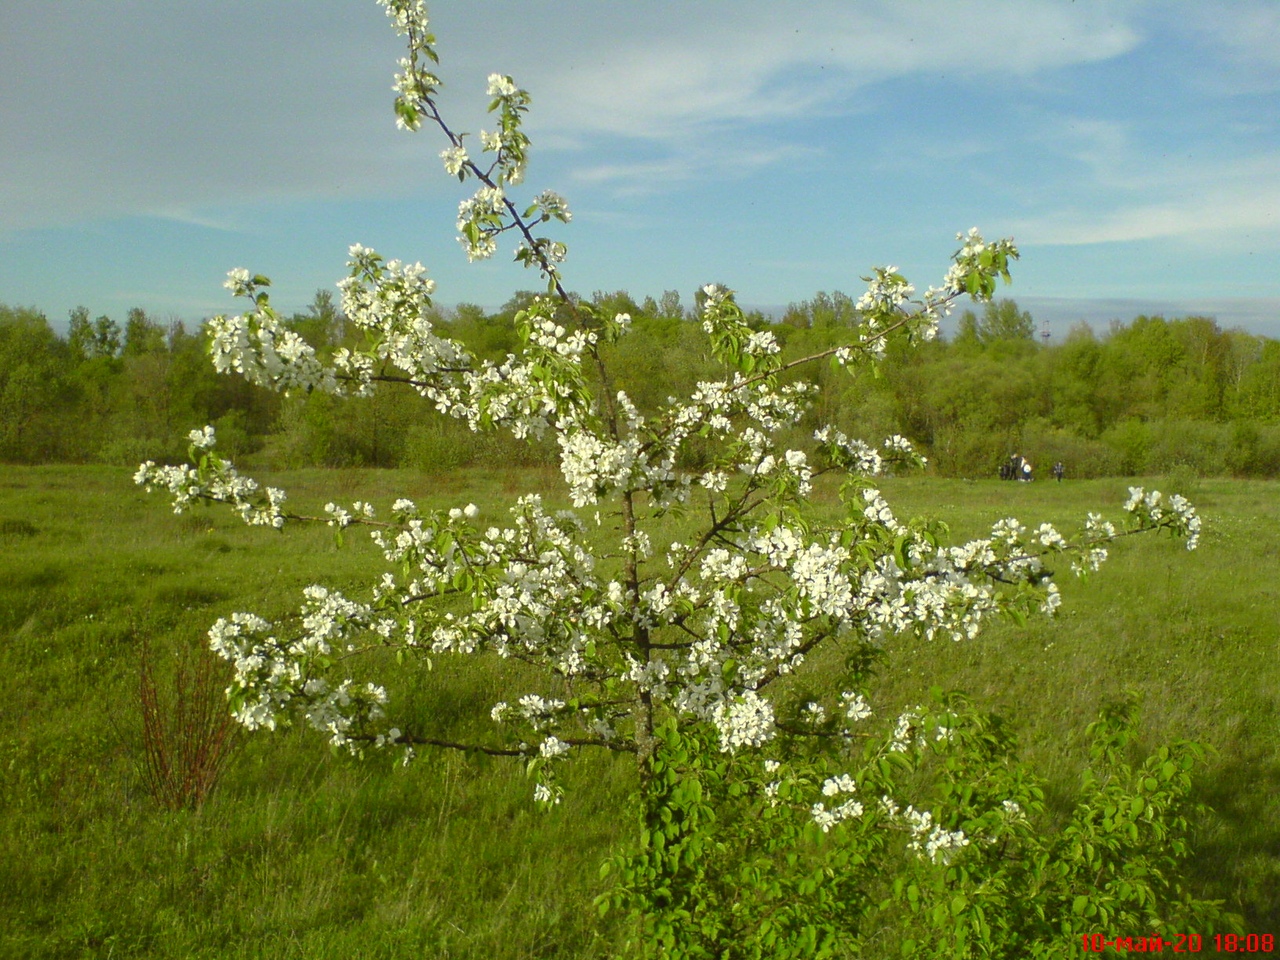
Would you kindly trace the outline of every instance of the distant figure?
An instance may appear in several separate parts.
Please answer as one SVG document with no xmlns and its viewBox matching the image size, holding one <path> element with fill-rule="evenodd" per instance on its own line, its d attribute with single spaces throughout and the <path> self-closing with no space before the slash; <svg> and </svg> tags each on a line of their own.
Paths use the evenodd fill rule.
<svg viewBox="0 0 1280 960">
<path fill-rule="evenodd" d="M 1031 463 L 1025 459 L 1022 461 L 1021 476 L 1021 480 L 1025 482 L 1031 482 L 1033 479 L 1033 469 Z"/>
<path fill-rule="evenodd" d="M 1062 480 L 1065 473 L 1064 464 L 1060 461 L 1055 463 L 1052 473 L 1059 484 Z"/>
</svg>

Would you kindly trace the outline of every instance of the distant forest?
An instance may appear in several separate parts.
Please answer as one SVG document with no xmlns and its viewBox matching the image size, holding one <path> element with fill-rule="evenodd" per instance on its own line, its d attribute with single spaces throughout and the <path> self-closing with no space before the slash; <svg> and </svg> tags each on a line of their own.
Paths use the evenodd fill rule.
<svg viewBox="0 0 1280 960">
<path fill-rule="evenodd" d="M 873 441 L 898 432 L 920 445 L 935 471 L 948 476 L 993 477 L 1011 453 L 1024 455 L 1047 477 L 1050 464 L 1064 462 L 1068 478 L 1186 472 L 1208 476 L 1280 476 L 1280 341 L 1219 327 L 1212 318 L 1141 316 L 1098 333 L 1082 323 L 1051 343 L 1038 342 L 1034 318 L 1009 299 L 962 313 L 956 334 L 946 341 L 894 345 L 876 373 L 823 368 L 821 400 L 792 442 L 826 422 Z M 98 462 L 130 466 L 144 460 L 185 459 L 187 431 L 213 423 L 223 452 L 262 469 L 316 466 L 371 466 L 443 471 L 459 467 L 554 462 L 557 451 L 469 433 L 464 425 L 436 414 L 410 390 L 385 390 L 370 398 L 339 399 L 319 394 L 282 397 L 213 371 L 200 332 L 131 310 L 122 324 L 79 307 L 72 312 L 66 337 L 59 336 L 39 310 L 0 306 L 0 461 L 13 463 Z M 634 331 L 618 344 L 620 383 L 643 412 L 723 374 L 709 357 L 701 329 L 674 290 L 637 302 L 623 290 L 590 298 L 604 310 L 631 313 Z M 773 329 L 788 356 L 803 356 L 838 342 L 857 315 L 853 299 L 837 291 L 791 305 L 779 323 L 753 313 L 752 325 Z M 435 317 L 444 332 L 469 344 L 478 356 L 497 359 L 518 348 L 513 317 L 533 295 L 522 291 L 494 314 L 466 303 Z M 309 309 L 290 318 L 290 325 L 323 353 L 356 341 L 330 294 L 320 291 Z"/>
</svg>

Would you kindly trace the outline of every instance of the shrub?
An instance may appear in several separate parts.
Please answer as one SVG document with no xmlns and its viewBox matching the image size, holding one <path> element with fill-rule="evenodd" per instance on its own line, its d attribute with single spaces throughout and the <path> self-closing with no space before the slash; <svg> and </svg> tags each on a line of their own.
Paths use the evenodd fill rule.
<svg viewBox="0 0 1280 960">
<path fill-rule="evenodd" d="M 156 679 L 151 645 L 145 640 L 142 646 L 138 696 L 142 721 L 143 779 L 148 792 L 161 806 L 173 810 L 202 807 L 216 786 L 226 762 L 238 742 L 238 726 L 225 707 L 225 682 L 221 680 L 219 662 L 206 651 L 177 660 L 171 691 L 166 697 Z"/>
</svg>

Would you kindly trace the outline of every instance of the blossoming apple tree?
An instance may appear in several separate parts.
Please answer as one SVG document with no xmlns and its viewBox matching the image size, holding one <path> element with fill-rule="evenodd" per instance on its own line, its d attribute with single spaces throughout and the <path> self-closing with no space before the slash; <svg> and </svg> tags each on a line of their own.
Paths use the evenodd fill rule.
<svg viewBox="0 0 1280 960">
<path fill-rule="evenodd" d="M 948 874 L 1017 836 L 1031 843 L 1036 789 L 995 762 L 984 722 L 953 698 L 877 724 L 865 697 L 870 665 L 897 635 L 912 632 L 946 643 L 972 640 L 993 614 L 1053 613 L 1060 600 L 1050 563 L 1096 570 L 1116 537 L 1166 529 L 1195 547 L 1200 521 L 1186 500 L 1134 488 L 1123 531 L 1092 513 L 1075 535 L 1003 519 L 983 539 L 947 546 L 939 524 L 898 518 L 875 485 L 877 476 L 923 463 L 905 437 L 893 436 L 877 447 L 825 426 L 799 449 L 779 441 L 808 411 L 817 390 L 803 375 L 821 361 L 845 367 L 876 363 L 892 340 L 928 340 L 959 298 L 987 301 L 1019 253 L 1013 242 L 965 232 L 940 284 L 919 294 L 893 266 L 871 274 L 845 343 L 808 356 L 784 359 L 772 332 L 751 330 L 729 289 L 707 285 L 700 321 L 724 375 L 646 417 L 612 382 L 607 347 L 628 334 L 628 315 L 605 316 L 567 293 L 560 274 L 567 247 L 541 230 L 572 219 L 565 198 L 546 190 L 518 204 L 530 145 L 520 126 L 531 99 L 509 76 L 490 75 L 487 91 L 496 126 L 473 141 L 450 127 L 437 108 L 436 52 L 421 0 L 379 0 L 408 46 L 393 88 L 399 126 L 438 128 L 446 172 L 477 187 L 458 209 L 458 237 L 470 260 L 488 258 L 509 237 L 517 261 L 540 272 L 548 291 L 515 318 L 524 349 L 500 362 L 479 361 L 431 317 L 433 285 L 423 269 L 353 245 L 341 305 L 364 343 L 323 357 L 284 324 L 270 303 L 267 278 L 233 269 L 226 284 L 249 308 L 209 322 L 210 351 L 216 368 L 271 388 L 362 395 L 384 388 L 414 389 L 436 412 L 480 429 L 555 443 L 572 510 L 550 510 L 537 495 L 520 497 L 503 522 L 471 503 L 429 512 L 411 501 L 330 503 L 319 517 L 291 512 L 285 492 L 247 478 L 218 453 L 212 427 L 191 432 L 191 464 L 140 466 L 137 483 L 169 490 L 178 513 L 201 501 L 228 504 L 249 523 L 279 529 L 306 522 L 368 529 L 388 563 L 361 597 L 310 585 L 295 616 L 274 622 L 244 611 L 220 619 L 208 633 L 214 651 L 234 666 L 231 706 L 244 727 L 273 729 L 300 719 L 346 750 L 458 748 L 517 758 L 530 766 L 537 801 L 558 802 L 557 768 L 585 750 L 635 755 L 643 830 L 636 850 L 610 865 L 617 878 L 610 903 L 633 910 L 649 945 L 733 942 L 846 945 L 871 907 L 869 866 L 893 849 L 931 874 L 946 915 L 937 944 L 993 928 L 964 880 Z M 521 660 L 540 681 L 492 705 L 493 734 L 481 742 L 456 743 L 399 719 L 382 682 L 352 679 L 359 659 L 392 671 L 406 656 Z M 904 772 L 941 763 L 936 782 L 953 784 L 926 810 Z M 839 518 L 827 520 L 808 500 L 823 475 L 841 476 Z M 715 881 L 706 870 L 726 849 L 705 839 L 734 820 L 740 848 Z M 735 869 L 756 878 L 754 899 L 721 889 Z M 797 862 L 803 867 L 766 884 L 748 866 Z M 906 911 L 925 895 L 916 881 L 888 897 Z M 694 442 L 714 450 L 708 463 L 688 468 Z"/>
</svg>

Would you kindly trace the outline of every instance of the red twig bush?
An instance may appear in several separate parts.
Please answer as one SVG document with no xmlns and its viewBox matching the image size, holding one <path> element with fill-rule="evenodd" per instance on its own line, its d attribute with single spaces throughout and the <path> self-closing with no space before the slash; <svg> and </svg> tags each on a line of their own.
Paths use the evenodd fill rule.
<svg viewBox="0 0 1280 960">
<path fill-rule="evenodd" d="M 222 683 L 218 675 L 218 663 L 206 652 L 178 659 L 174 675 L 171 696 L 162 696 L 156 678 L 150 644 L 144 641 L 139 679 L 139 700 L 142 714 L 144 754 L 143 777 L 149 793 L 162 806 L 171 810 L 199 808 L 208 798 L 218 781 L 228 758 L 238 742 L 238 728 L 227 706 Z"/>
</svg>

